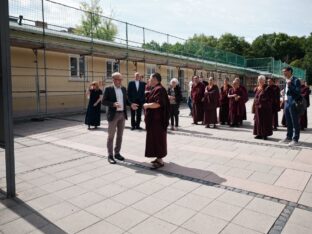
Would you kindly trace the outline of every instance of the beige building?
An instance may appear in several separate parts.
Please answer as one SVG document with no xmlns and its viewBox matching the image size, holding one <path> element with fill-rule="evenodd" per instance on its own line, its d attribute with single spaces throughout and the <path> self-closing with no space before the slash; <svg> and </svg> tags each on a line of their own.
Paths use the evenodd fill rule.
<svg viewBox="0 0 312 234">
<path fill-rule="evenodd" d="M 47 29 L 43 38 L 42 33 L 42 28 L 19 25 L 11 21 L 11 54 L 14 118 L 34 117 L 42 115 L 52 115 L 73 112 L 83 112 L 87 104 L 85 92 L 90 82 L 97 80 L 107 85 L 111 84 L 111 74 L 115 71 L 121 72 L 124 78 L 123 85 L 127 86 L 128 81 L 132 79 L 134 72 L 139 72 L 147 79 L 152 72 L 159 72 L 163 78 L 162 83 L 166 88 L 171 78 L 175 77 L 179 79 L 185 98 L 188 94 L 188 84 L 194 74 L 200 75 L 205 79 L 211 76 L 215 78 L 217 84 L 221 86 L 225 76 L 233 80 L 236 75 L 240 77 L 249 90 L 253 89 L 259 71 L 248 68 L 245 68 L 182 56 L 158 52 L 116 43 L 87 38 L 63 32 L 57 32 Z"/>
</svg>

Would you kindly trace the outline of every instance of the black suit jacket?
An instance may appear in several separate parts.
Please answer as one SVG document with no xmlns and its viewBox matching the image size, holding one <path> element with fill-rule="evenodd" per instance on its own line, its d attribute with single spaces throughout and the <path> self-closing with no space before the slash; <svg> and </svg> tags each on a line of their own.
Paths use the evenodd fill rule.
<svg viewBox="0 0 312 234">
<path fill-rule="evenodd" d="M 139 81 L 139 89 L 137 90 L 134 79 L 133 81 L 130 81 L 128 85 L 128 96 L 129 100 L 131 103 L 135 103 L 141 105 L 145 102 L 145 87 L 146 83 L 142 81 Z"/>
<path fill-rule="evenodd" d="M 104 106 L 108 106 L 107 119 L 108 121 L 112 121 L 114 118 L 117 108 L 113 106 L 116 101 L 117 103 L 117 99 L 115 91 L 114 86 L 108 86 L 110 87 L 106 87 L 104 93 L 102 101 L 102 103 Z M 130 104 L 127 97 L 127 92 L 125 87 L 121 87 L 123 95 L 124 111 L 125 119 L 127 119 L 127 111 L 126 106 Z"/>
</svg>

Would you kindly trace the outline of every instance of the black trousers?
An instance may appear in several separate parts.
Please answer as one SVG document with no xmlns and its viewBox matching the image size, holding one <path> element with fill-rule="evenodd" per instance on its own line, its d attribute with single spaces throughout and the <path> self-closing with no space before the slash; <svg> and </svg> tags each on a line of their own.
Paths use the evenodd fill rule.
<svg viewBox="0 0 312 234">
<path fill-rule="evenodd" d="M 179 119 L 179 105 L 175 104 L 170 104 L 170 114 L 171 126 L 175 126 L 174 125 L 177 127 L 178 127 Z"/>
<path fill-rule="evenodd" d="M 142 110 L 142 105 L 139 105 L 137 110 L 132 110 L 131 108 L 131 126 L 135 128 L 140 127 L 141 120 Z"/>
</svg>

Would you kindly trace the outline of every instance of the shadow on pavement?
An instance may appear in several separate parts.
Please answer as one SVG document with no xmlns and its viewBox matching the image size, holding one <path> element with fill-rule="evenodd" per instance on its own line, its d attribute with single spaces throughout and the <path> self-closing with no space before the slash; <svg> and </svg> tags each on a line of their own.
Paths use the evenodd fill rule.
<svg viewBox="0 0 312 234">
<path fill-rule="evenodd" d="M 0 199 L 0 203 L 4 205 L 4 207 L 5 207 L 13 212 L 19 217 L 23 219 L 29 223 L 32 226 L 37 229 L 41 229 L 40 232 L 43 233 L 52 233 L 65 234 L 66 232 L 61 229 L 57 226 L 51 221 L 46 218 L 37 211 L 25 203 L 20 199 L 16 197 L 17 198 L 9 199 Z M 19 233 L 23 233 L 22 227 L 20 227 Z M 0 189 L 0 193 L 5 194 L 5 192 L 1 190 Z M 46 229 L 44 228 L 47 227 Z"/>
<path fill-rule="evenodd" d="M 201 169 L 183 166 L 180 165 L 172 162 L 165 163 L 165 166 L 157 170 L 153 169 L 151 164 L 143 162 L 139 162 L 129 159 L 127 159 L 127 162 L 134 164 L 129 166 L 125 164 L 124 165 L 124 166 L 135 169 L 138 173 L 153 174 L 153 173 L 166 175 L 172 177 L 176 177 L 182 180 L 190 181 L 200 183 L 202 182 L 198 181 L 194 180 L 194 179 L 207 181 L 208 182 L 212 183 L 211 185 L 221 184 L 226 181 L 226 179 L 219 176 L 213 172 L 208 170 Z"/>
</svg>

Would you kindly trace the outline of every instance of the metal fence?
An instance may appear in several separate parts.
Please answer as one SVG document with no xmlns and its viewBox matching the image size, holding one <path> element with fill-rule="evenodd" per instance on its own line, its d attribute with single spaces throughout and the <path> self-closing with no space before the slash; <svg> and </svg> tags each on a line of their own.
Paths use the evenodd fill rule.
<svg viewBox="0 0 312 234">
<path fill-rule="evenodd" d="M 281 61 L 274 61 L 270 58 L 251 60 L 239 55 L 208 46 L 203 43 L 196 42 L 157 31 L 105 16 L 100 11 L 95 12 L 77 7 L 68 6 L 62 3 L 49 0 L 34 0 L 30 1 L 18 0 L 9 0 L 10 25 L 15 27 L 22 32 L 19 36 L 19 40 L 22 39 L 25 32 L 25 38 L 29 36 L 26 32 L 41 35 L 36 38 L 37 46 L 29 46 L 32 50 L 31 55 L 23 56 L 23 52 L 16 53 L 12 51 L 13 59 L 12 63 L 13 97 L 14 108 L 19 111 L 15 113 L 15 117 L 33 115 L 37 116 L 53 114 L 62 112 L 79 111 L 85 110 L 87 100 L 84 94 L 90 81 L 97 80 L 105 83 L 110 77 L 112 72 L 118 71 L 128 78 L 129 74 L 129 63 L 134 62 L 127 59 L 127 50 L 133 48 L 139 50 L 160 53 L 164 56 L 175 55 L 186 60 L 196 59 L 198 64 L 208 62 L 230 65 L 232 70 L 240 71 L 248 67 L 272 73 L 280 74 Z M 107 58 L 114 55 L 108 52 L 97 56 L 96 52 L 101 41 L 120 45 L 125 52 L 124 60 L 127 66 L 123 66 L 117 60 L 103 65 L 97 60 L 99 56 Z M 56 37 L 50 38 L 54 34 L 67 38 L 73 42 L 71 50 L 75 56 L 68 61 L 70 66 L 64 66 L 65 61 L 55 55 L 53 57 L 47 45 L 52 39 L 54 44 L 58 45 L 61 51 L 64 41 Z M 88 48 L 84 48 L 83 52 L 79 51 L 81 45 L 77 41 L 87 42 Z M 146 78 L 154 68 L 147 72 L 145 61 L 141 61 L 144 65 L 144 74 Z M 184 81 L 184 77 L 177 77 L 183 81 L 182 85 L 187 89 L 187 85 Z M 167 81 L 172 77 L 168 71 Z M 74 73 L 77 79 L 72 78 Z M 302 71 L 296 68 L 296 72 Z M 10 36 L 14 38 L 14 33 Z"/>
<path fill-rule="evenodd" d="M 280 60 L 275 60 L 274 58 L 270 57 L 266 57 L 264 58 L 256 58 L 246 59 L 246 67 L 252 68 L 261 71 L 271 73 L 277 76 L 282 76 L 282 69 L 290 65 L 286 63 L 284 63 Z M 306 79 L 306 70 L 294 67 L 292 67 L 294 72 L 295 76 L 300 78 L 301 79 Z"/>
</svg>

